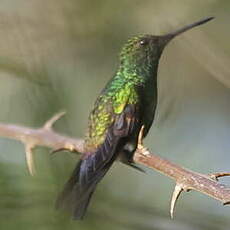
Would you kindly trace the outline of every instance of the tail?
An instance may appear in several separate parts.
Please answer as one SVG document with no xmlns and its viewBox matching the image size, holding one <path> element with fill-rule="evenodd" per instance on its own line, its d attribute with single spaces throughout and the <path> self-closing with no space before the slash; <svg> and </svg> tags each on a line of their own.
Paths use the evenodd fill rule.
<svg viewBox="0 0 230 230">
<path fill-rule="evenodd" d="M 106 167 L 104 167 L 94 175 L 93 180 L 90 180 L 88 184 L 81 185 L 80 180 L 80 176 L 84 175 L 85 165 L 85 160 L 80 160 L 77 165 L 70 178 L 67 182 L 62 192 L 59 196 L 56 202 L 56 208 L 71 211 L 74 220 L 80 220 L 84 218 L 86 212 L 92 196 L 95 190 L 98 183 L 104 176 L 112 164 L 112 162 L 107 164 Z"/>
<path fill-rule="evenodd" d="M 66 184 L 63 191 L 58 198 L 56 204 L 56 208 L 63 208 L 68 209 L 72 212 L 73 218 L 78 220 L 83 218 L 85 214 L 91 198 L 95 190 L 97 185 L 105 175 L 117 157 L 120 147 L 124 143 L 119 143 L 120 137 L 114 136 L 112 131 L 109 130 L 104 141 L 94 152 L 90 152 L 83 154 L 83 158 L 78 163 L 70 178 Z"/>
</svg>

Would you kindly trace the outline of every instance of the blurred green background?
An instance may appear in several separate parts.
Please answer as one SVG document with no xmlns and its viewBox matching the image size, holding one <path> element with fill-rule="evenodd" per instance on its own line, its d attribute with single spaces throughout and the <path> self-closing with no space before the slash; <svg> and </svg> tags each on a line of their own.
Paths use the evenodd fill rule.
<svg viewBox="0 0 230 230">
<path fill-rule="evenodd" d="M 118 64 L 118 53 L 125 41 L 131 36 L 142 33 L 162 34 L 184 25 L 208 16 L 215 16 L 216 19 L 175 39 L 164 51 L 159 68 L 159 103 L 155 122 L 145 142 L 146 146 L 156 153 L 188 168 L 204 173 L 230 170 L 230 102 L 230 72 L 229 68 L 230 58 L 229 27 L 230 13 L 230 1 L 208 0 L 204 1 L 194 0 L 148 0 L 144 1 L 130 0 L 74 0 L 0 0 L 0 122 L 13 123 L 29 126 L 38 127 L 58 111 L 66 110 L 68 114 L 55 125 L 56 130 L 71 136 L 83 137 L 87 124 L 87 117 L 95 99 L 102 88 L 115 71 Z M 16 141 L 0 138 L 0 229 L 29 229 L 38 230 L 64 229 L 69 230 L 74 229 L 85 230 L 89 229 L 134 230 L 191 230 L 228 230 L 230 225 L 229 207 L 224 207 L 216 201 L 195 192 L 185 193 L 178 202 L 174 221 L 169 218 L 169 204 L 174 182 L 154 171 L 148 170 L 146 175 L 135 171 L 119 163 L 115 164 L 98 188 L 93 198 L 86 219 L 81 222 L 72 221 L 68 214 L 54 209 L 55 200 L 79 158 L 71 153 L 60 153 L 51 157 L 47 148 L 36 148 L 35 153 L 37 173 L 34 177 L 29 176 L 26 166 L 24 148 L 22 144 Z"/>
</svg>

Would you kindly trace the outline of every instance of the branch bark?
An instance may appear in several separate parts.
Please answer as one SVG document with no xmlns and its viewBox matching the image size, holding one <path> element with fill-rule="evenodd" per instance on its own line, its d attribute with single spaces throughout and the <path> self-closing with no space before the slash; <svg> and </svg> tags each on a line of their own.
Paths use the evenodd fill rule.
<svg viewBox="0 0 230 230">
<path fill-rule="evenodd" d="M 171 178 L 175 181 L 176 185 L 172 196 L 170 212 L 172 218 L 175 205 L 178 198 L 182 191 L 187 191 L 194 190 L 209 196 L 225 204 L 229 204 L 230 200 L 230 188 L 225 185 L 218 182 L 218 177 L 229 176 L 229 173 L 216 173 L 207 175 L 198 173 L 187 169 L 162 158 L 142 146 L 142 130 L 140 133 L 138 147 L 134 155 L 134 162 L 155 170 Z M 56 115 L 46 122 L 42 128 L 30 128 L 22 126 L 9 124 L 4 124 L 0 123 L 0 136 L 20 141 L 25 145 L 26 159 L 30 173 L 33 175 L 35 171 L 33 164 L 33 157 L 32 150 L 37 146 L 45 146 L 50 148 L 54 151 L 58 149 L 67 149 L 71 151 L 76 151 L 80 153 L 84 152 L 84 142 L 82 139 L 72 138 L 58 133 L 53 130 L 52 125 L 64 114 L 63 112 Z"/>
</svg>

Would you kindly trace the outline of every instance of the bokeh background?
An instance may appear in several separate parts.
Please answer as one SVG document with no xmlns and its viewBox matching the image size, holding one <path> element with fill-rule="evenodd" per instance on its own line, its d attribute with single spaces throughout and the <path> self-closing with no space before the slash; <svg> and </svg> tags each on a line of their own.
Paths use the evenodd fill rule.
<svg viewBox="0 0 230 230">
<path fill-rule="evenodd" d="M 226 0 L 173 0 L 169 1 L 165 0 L 140 1 L 136 0 L 65 0 L 0 0 L 0 122 L 39 127 L 54 114 L 62 110 L 67 111 L 67 115 L 55 124 L 56 131 L 75 137 L 83 137 L 87 124 L 87 117 L 95 99 L 105 84 L 114 73 L 118 64 L 118 53 L 125 41 L 131 36 L 142 33 L 162 34 L 184 25 L 208 16 L 215 16 L 216 19 L 198 28 L 192 30 L 173 40 L 163 53 L 159 69 L 159 103 L 155 122 L 145 142 L 152 151 L 175 162 L 198 172 L 207 173 L 230 170 L 230 68 L 230 47 L 229 38 L 230 2 Z M 37 174 L 33 177 L 29 176 L 25 162 L 24 146 L 17 141 L 0 138 L 0 229 L 22 229 L 45 230 L 58 229 L 101 230 L 105 229 L 118 230 L 174 230 L 226 230 L 230 228 L 230 207 L 224 207 L 216 201 L 195 192 L 185 193 L 178 202 L 174 221 L 169 218 L 169 204 L 174 182 L 156 172 L 147 169 L 147 174 L 142 174 L 119 163 L 115 164 L 98 188 L 94 196 L 86 218 L 81 222 L 72 221 L 68 214 L 54 209 L 55 200 L 78 160 L 78 156 L 68 153 L 59 153 L 50 157 L 50 150 L 42 147 L 35 150 Z"/>
</svg>

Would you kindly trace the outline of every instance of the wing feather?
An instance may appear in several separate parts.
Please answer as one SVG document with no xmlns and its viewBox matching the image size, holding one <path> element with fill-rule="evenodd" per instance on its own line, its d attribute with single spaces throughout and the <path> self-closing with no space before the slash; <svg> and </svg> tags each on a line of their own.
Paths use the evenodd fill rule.
<svg viewBox="0 0 230 230">
<path fill-rule="evenodd" d="M 75 219 L 82 219 L 85 214 L 88 205 L 92 195 L 97 185 L 107 172 L 118 155 L 121 147 L 125 144 L 123 139 L 125 138 L 133 133 L 138 124 L 139 120 L 139 109 L 137 104 L 133 105 L 127 104 L 124 109 L 120 114 L 115 114 L 113 118 L 113 122 L 107 130 L 105 138 L 102 144 L 94 151 L 85 153 L 71 177 L 67 183 L 62 193 L 57 201 L 57 207 L 63 207 L 70 206 Z"/>
</svg>

